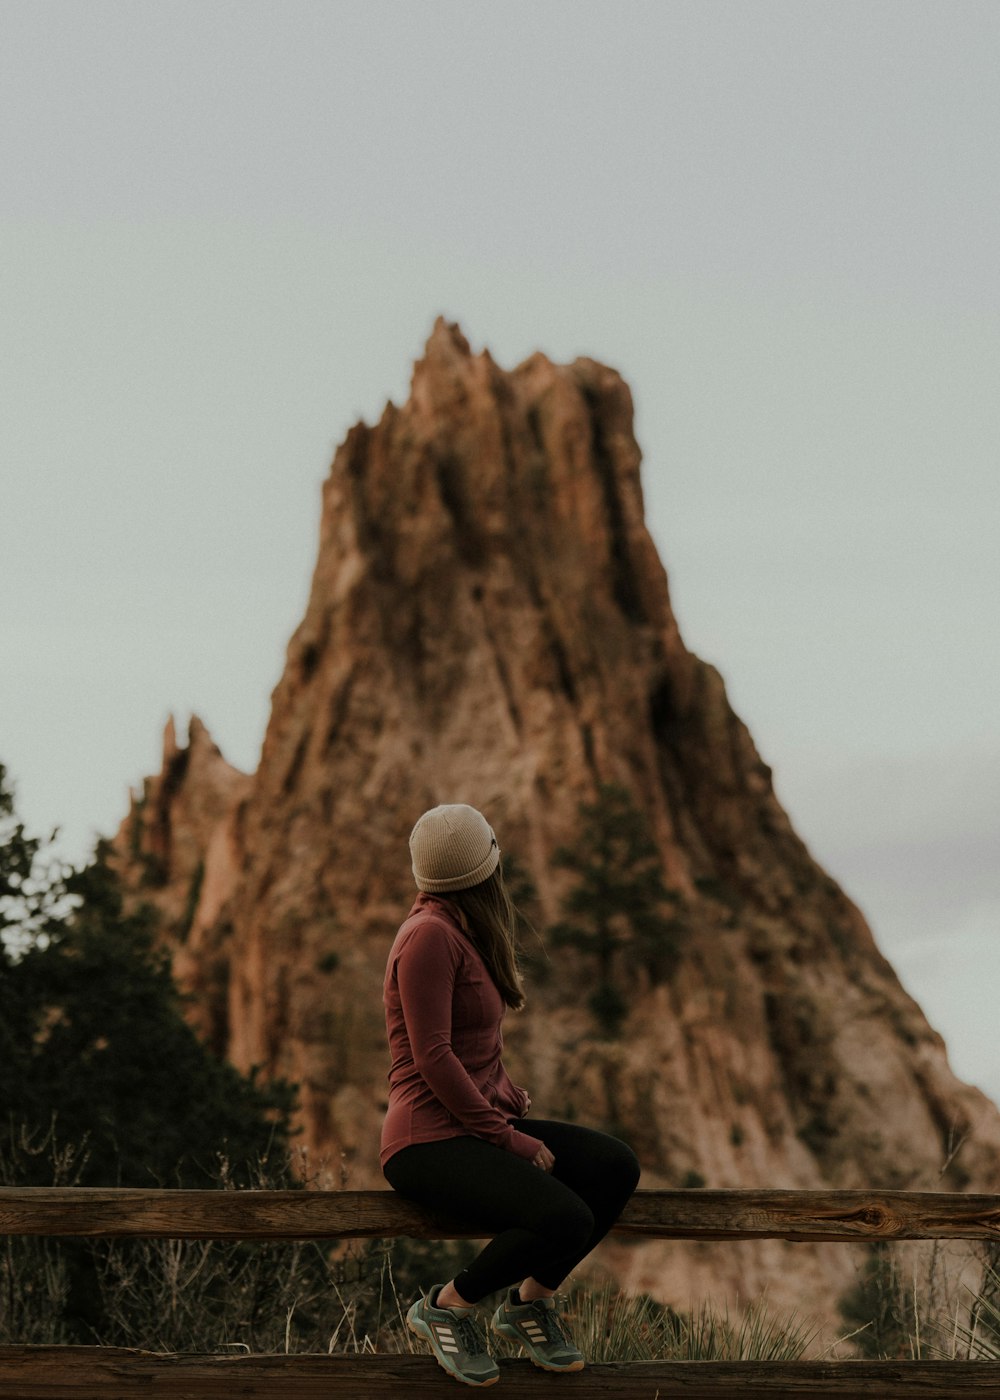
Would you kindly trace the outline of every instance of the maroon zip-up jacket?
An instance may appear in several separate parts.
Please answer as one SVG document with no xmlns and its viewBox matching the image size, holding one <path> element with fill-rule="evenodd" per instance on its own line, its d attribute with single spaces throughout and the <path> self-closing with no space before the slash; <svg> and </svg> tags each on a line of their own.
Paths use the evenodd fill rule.
<svg viewBox="0 0 1000 1400">
<path fill-rule="evenodd" d="M 525 1090 L 512 1083 L 501 1061 L 504 1002 L 479 953 L 454 919 L 446 902 L 422 891 L 397 934 L 388 957 L 383 993 L 390 1058 L 388 1106 L 381 1134 L 380 1165 L 407 1145 L 469 1135 L 478 1137 L 528 1160 L 538 1154 L 539 1140 L 517 1130 L 511 1122 L 524 1116 L 531 1102 Z"/>
</svg>

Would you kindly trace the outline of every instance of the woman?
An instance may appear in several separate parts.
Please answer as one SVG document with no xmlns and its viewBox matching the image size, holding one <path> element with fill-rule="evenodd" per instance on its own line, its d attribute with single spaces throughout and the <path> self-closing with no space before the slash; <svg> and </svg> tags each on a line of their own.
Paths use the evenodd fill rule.
<svg viewBox="0 0 1000 1400">
<path fill-rule="evenodd" d="M 418 897 L 390 949 L 384 985 L 384 1002 L 391 1057 L 389 1101 L 382 1132 L 380 1160 L 385 1177 L 398 1193 L 436 1212 L 466 1220 L 494 1236 L 472 1263 L 447 1283 L 433 1285 L 407 1312 L 408 1327 L 428 1342 L 440 1364 L 455 1378 L 469 1385 L 490 1385 L 500 1377 L 475 1316 L 475 1305 L 493 1291 L 507 1290 L 492 1319 L 493 1330 L 519 1343 L 535 1365 L 550 1371 L 579 1371 L 585 1360 L 570 1338 L 554 1297 L 559 1284 L 608 1232 L 637 1185 L 640 1168 L 633 1151 L 617 1138 L 573 1124 L 525 1117 L 531 1102 L 525 1090 L 514 1085 L 503 1068 L 501 1023 L 507 1006 L 519 1009 L 525 1001 L 515 951 L 513 910 L 503 882 L 497 838 L 484 816 L 471 806 L 459 804 L 434 807 L 417 821 L 409 841 Z"/>
</svg>

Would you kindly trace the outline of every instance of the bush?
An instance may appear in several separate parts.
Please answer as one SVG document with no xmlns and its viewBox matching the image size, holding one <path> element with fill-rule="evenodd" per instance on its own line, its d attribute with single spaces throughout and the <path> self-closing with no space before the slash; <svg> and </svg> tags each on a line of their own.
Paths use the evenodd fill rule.
<svg viewBox="0 0 1000 1400">
<path fill-rule="evenodd" d="M 0 1064 L 0 1123 L 16 1124 L 31 1137 L 47 1133 L 55 1121 L 60 1141 L 87 1145 L 80 1167 L 80 1185 L 193 1186 L 210 1184 L 217 1156 L 225 1155 L 238 1178 L 242 1165 L 286 1150 L 294 1098 L 293 1088 L 282 1082 L 262 1085 L 253 1073 L 246 1077 L 206 1048 L 184 1019 L 184 1001 L 172 978 L 168 954 L 156 943 L 156 916 L 150 907 L 126 916 L 118 882 L 109 864 L 107 843 L 99 843 L 92 863 L 77 871 L 46 859 L 47 843 L 27 835 L 16 817 L 5 769 L 0 764 Z M 43 1167 L 40 1156 L 20 1154 L 21 1185 L 43 1184 L 33 1173 Z"/>
</svg>

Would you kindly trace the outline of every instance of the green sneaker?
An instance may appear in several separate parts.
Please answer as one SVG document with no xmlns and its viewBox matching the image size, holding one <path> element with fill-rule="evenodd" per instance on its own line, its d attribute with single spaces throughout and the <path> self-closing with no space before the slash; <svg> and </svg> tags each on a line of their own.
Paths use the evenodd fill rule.
<svg viewBox="0 0 1000 1400">
<path fill-rule="evenodd" d="M 583 1354 L 575 1347 L 560 1313 L 560 1307 L 555 1298 L 545 1298 L 518 1304 L 513 1301 L 514 1289 L 510 1289 L 491 1321 L 494 1331 L 520 1344 L 534 1365 L 543 1369 L 556 1372 L 574 1372 L 584 1368 L 585 1362 Z"/>
<path fill-rule="evenodd" d="M 409 1330 L 429 1343 L 437 1362 L 455 1379 L 472 1386 L 490 1386 L 499 1379 L 499 1368 L 486 1349 L 485 1338 L 471 1308 L 437 1308 L 435 1301 L 443 1285 L 435 1284 L 409 1308 L 406 1319 Z"/>
</svg>

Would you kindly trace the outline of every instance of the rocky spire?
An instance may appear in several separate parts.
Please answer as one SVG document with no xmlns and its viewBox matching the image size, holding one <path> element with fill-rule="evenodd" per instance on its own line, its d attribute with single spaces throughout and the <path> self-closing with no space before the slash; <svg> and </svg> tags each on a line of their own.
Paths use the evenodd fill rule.
<svg viewBox="0 0 1000 1400">
<path fill-rule="evenodd" d="M 599 1040 L 585 1012 L 587 969 L 567 963 L 508 1026 L 510 1067 L 531 1085 L 536 1111 L 618 1127 L 640 1150 L 647 1185 L 997 1186 L 1000 1118 L 983 1097 L 951 1076 L 943 1046 L 880 954 L 859 909 L 811 857 L 776 799 L 769 769 L 728 702 L 721 674 L 685 649 L 671 609 L 666 575 L 646 527 L 629 388 L 615 371 L 587 357 L 559 366 L 537 353 L 508 372 L 471 347 L 459 328 L 439 319 L 414 370 L 409 401 L 348 432 L 324 485 L 320 548 L 305 616 L 290 642 L 256 776 L 225 776 L 193 721 L 188 750 L 167 749 L 164 771 L 144 795 L 170 851 L 166 884 L 182 906 L 200 860 L 211 904 L 198 903 L 189 983 L 218 989 L 210 1024 L 234 1061 L 298 1081 L 306 1139 L 319 1155 L 348 1166 L 352 1186 L 374 1184 L 387 1068 L 380 989 L 387 947 L 412 898 L 406 836 L 419 812 L 441 800 L 480 806 L 538 887 L 543 923 L 556 914 L 564 879 L 551 857 L 574 834 L 578 806 L 606 782 L 626 786 L 647 818 L 684 916 L 684 956 L 673 978 L 656 986 L 635 973 L 624 1039 Z M 628 1254 L 629 1277 L 665 1297 L 706 1267 L 734 1269 L 709 1253 L 652 1247 Z M 843 1250 L 805 1255 L 789 1288 L 827 1307 L 852 1270 Z M 147 826 L 135 847 L 133 810 L 119 849 L 146 851 Z M 185 855 L 196 809 L 216 812 Z M 189 763 L 176 792 L 163 796 L 185 752 Z M 966 1142 L 941 1179 L 938 1170 L 962 1133 Z M 195 802 L 198 783 L 220 803 Z"/>
</svg>

